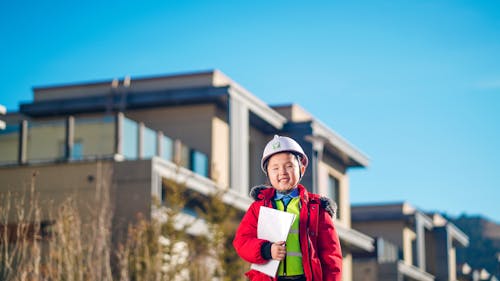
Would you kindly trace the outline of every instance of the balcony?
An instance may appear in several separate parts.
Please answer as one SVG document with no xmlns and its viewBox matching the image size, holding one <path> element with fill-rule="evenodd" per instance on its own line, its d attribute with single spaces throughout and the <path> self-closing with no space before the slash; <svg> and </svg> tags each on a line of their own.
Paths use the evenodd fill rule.
<svg viewBox="0 0 500 281">
<path fill-rule="evenodd" d="M 150 159 L 156 156 L 168 161 L 173 162 L 202 176 L 209 177 L 209 158 L 205 153 L 189 147 L 179 140 L 175 140 L 165 135 L 160 131 L 156 131 L 146 126 L 142 123 L 125 117 L 121 112 L 113 116 L 109 115 L 100 117 L 77 117 L 71 116 L 61 119 L 46 121 L 23 121 L 18 124 L 7 124 L 5 130 L 0 131 L 0 166 L 37 164 L 39 163 L 89 161 L 101 159 L 112 159 L 120 161 L 143 159 Z"/>
</svg>

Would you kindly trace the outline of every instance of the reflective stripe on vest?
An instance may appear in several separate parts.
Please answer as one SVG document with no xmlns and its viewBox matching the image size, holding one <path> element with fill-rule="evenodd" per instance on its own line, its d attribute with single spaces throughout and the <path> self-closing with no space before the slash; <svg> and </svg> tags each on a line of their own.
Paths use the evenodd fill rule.
<svg viewBox="0 0 500 281">
<path fill-rule="evenodd" d="M 278 273 L 279 276 L 289 276 L 300 275 L 304 274 L 300 244 L 299 235 L 299 226 L 300 204 L 300 198 L 295 196 L 289 203 L 286 208 L 281 200 L 276 201 L 276 206 L 278 210 L 284 211 L 295 214 L 296 216 L 292 225 L 286 241 L 286 251 L 287 253 L 284 261 L 280 262 Z"/>
</svg>

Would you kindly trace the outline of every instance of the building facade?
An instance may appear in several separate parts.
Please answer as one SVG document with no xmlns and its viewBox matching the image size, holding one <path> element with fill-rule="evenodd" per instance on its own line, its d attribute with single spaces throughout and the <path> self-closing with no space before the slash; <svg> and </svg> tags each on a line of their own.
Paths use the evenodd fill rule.
<svg viewBox="0 0 500 281">
<path fill-rule="evenodd" d="M 459 270 L 456 259 L 456 247 L 468 247 L 469 239 L 461 230 L 438 214 L 426 214 L 406 202 L 401 203 L 375 204 L 352 206 L 352 226 L 376 239 L 376 249 L 373 253 L 356 255 L 354 259 L 354 280 L 380 280 L 409 281 L 458 281 L 457 274 Z"/>
<path fill-rule="evenodd" d="M 204 72 L 135 79 L 118 80 L 34 88 L 34 102 L 21 104 L 19 112 L 5 115 L 6 129 L 0 133 L 0 192 L 27 189 L 33 182 L 33 172 L 36 171 L 36 187 L 41 196 L 56 202 L 62 201 L 70 194 L 77 195 L 80 203 L 92 206 L 103 189 L 109 190 L 109 199 L 113 213 L 113 236 L 121 236 L 138 212 L 150 217 L 154 200 L 163 200 L 166 191 L 161 181 L 168 179 L 185 183 L 191 189 L 202 194 L 226 188 L 225 201 L 244 212 L 251 202 L 248 194 L 251 187 L 267 182 L 260 169 L 260 157 L 266 143 L 275 134 L 287 135 L 298 141 L 312 162 L 301 182 L 312 191 L 328 196 L 337 202 L 338 208 L 336 224 L 344 255 L 344 281 L 353 280 L 353 255 L 373 252 L 373 238 L 351 228 L 351 210 L 349 200 L 349 169 L 364 168 L 369 164 L 368 158 L 339 135 L 297 105 L 270 106 L 219 71 Z"/>
</svg>

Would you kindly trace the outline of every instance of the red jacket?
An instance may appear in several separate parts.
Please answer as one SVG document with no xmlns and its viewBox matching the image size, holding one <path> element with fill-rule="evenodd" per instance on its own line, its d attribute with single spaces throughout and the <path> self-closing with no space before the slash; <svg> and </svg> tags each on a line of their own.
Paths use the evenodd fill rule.
<svg viewBox="0 0 500 281">
<path fill-rule="evenodd" d="M 306 277 L 308 281 L 340 281 L 342 269 L 342 256 L 340 243 L 331 217 L 322 204 L 319 195 L 309 193 L 301 184 L 298 185 L 301 201 L 301 208 L 299 218 L 299 233 L 302 255 L 302 261 Z M 272 207 L 272 200 L 274 200 L 275 188 L 266 188 L 261 190 L 257 196 L 257 200 L 250 206 L 243 218 L 237 230 L 233 244 L 239 256 L 248 262 L 258 264 L 263 264 L 269 262 L 261 256 L 261 246 L 268 241 L 257 238 L 257 225 L 259 210 L 261 206 Z M 257 271 L 251 270 L 245 274 L 253 281 L 264 281 L 277 280 Z"/>
</svg>

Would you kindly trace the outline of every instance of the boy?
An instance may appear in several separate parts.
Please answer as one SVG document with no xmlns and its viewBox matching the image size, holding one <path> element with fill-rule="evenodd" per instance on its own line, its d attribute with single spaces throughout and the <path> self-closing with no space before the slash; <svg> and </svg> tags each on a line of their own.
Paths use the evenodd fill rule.
<svg viewBox="0 0 500 281">
<path fill-rule="evenodd" d="M 334 227 L 332 218 L 337 208 L 326 198 L 308 192 L 304 186 L 299 183 L 308 165 L 308 159 L 300 145 L 294 140 L 288 137 L 275 135 L 273 139 L 265 147 L 261 162 L 261 167 L 273 188 L 260 187 L 252 189 L 251 194 L 255 200 L 245 214 L 237 230 L 233 244 L 238 254 L 246 261 L 257 264 L 264 264 L 273 259 L 281 261 L 278 270 L 277 275 L 273 278 L 255 270 L 251 270 L 245 274 L 251 281 L 283 281 L 287 280 L 304 281 L 337 281 L 341 281 L 342 257 L 339 240 Z M 286 241 L 273 242 L 257 238 L 257 225 L 260 206 L 270 207 L 295 214 L 296 216 Z"/>
</svg>

